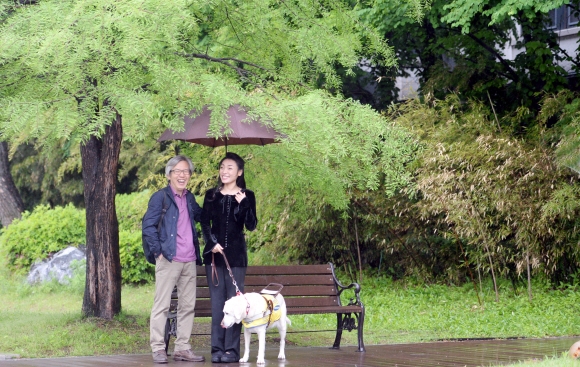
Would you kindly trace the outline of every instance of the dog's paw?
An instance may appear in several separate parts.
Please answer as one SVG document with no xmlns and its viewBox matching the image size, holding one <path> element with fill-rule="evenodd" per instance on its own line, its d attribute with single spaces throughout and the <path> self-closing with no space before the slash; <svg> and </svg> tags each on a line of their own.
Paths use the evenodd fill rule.
<svg viewBox="0 0 580 367">
<path fill-rule="evenodd" d="M 278 355 L 278 359 L 281 360 L 285 360 L 286 358 L 285 359 L 285 354 L 283 353 L 281 353 Z"/>
<path fill-rule="evenodd" d="M 262 365 L 265 364 L 265 359 L 261 358 L 263 359 L 257 359 L 257 363 L 258 365 Z"/>
<path fill-rule="evenodd" d="M 248 358 L 241 358 L 239 361 L 239 363 L 248 363 Z"/>
</svg>

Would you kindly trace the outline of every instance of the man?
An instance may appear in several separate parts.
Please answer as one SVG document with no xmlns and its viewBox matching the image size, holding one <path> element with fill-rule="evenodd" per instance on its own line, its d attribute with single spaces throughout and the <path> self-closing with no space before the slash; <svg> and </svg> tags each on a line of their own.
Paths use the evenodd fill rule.
<svg viewBox="0 0 580 367">
<path fill-rule="evenodd" d="M 165 171 L 169 183 L 167 187 L 154 193 L 150 199 L 142 224 L 143 235 L 156 259 L 155 274 L 155 296 L 150 321 L 150 341 L 154 363 L 168 363 L 164 340 L 165 326 L 173 289 L 176 285 L 179 299 L 177 313 L 177 327 L 174 354 L 173 358 L 177 361 L 202 362 L 205 357 L 194 354 L 189 343 L 194 319 L 194 310 L 196 298 L 196 264 L 201 265 L 200 249 L 194 221 L 199 221 L 202 210 L 186 187 L 193 171 L 193 164 L 188 157 L 178 155 L 168 161 Z"/>
</svg>

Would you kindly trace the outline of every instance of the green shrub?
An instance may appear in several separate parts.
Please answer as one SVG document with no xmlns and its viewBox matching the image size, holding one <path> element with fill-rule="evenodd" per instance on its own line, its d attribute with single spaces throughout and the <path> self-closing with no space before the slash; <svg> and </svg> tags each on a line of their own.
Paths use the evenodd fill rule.
<svg viewBox="0 0 580 367">
<path fill-rule="evenodd" d="M 119 223 L 120 258 L 122 270 L 123 283 L 141 283 L 148 282 L 154 279 L 154 267 L 146 261 L 142 248 L 141 231 L 141 220 L 146 211 L 148 202 L 151 195 L 149 189 L 141 192 L 116 196 L 116 210 Z"/>
<path fill-rule="evenodd" d="M 25 212 L 20 220 L 16 220 L 8 227 L 0 230 L 0 249 L 7 258 L 7 265 L 12 273 L 21 275 L 25 274 L 36 260 L 41 260 L 69 246 L 78 246 L 85 243 L 85 211 L 70 204 L 65 207 L 56 207 L 52 209 L 45 205 L 38 206 L 31 212 Z M 154 267 L 147 262 L 143 254 L 141 242 L 141 220 L 146 210 L 150 192 L 146 190 L 142 192 L 125 195 L 116 195 L 116 208 L 119 224 L 120 258 L 124 283 L 141 283 L 151 281 L 154 277 Z"/>
<path fill-rule="evenodd" d="M 148 282 L 154 279 L 154 273 L 155 269 L 153 265 L 149 264 L 146 260 L 143 251 L 141 241 L 141 231 L 120 231 L 119 237 L 120 241 L 120 258 L 121 262 L 123 283 L 143 283 Z"/>
<path fill-rule="evenodd" d="M 152 194 L 149 190 L 143 190 L 145 191 L 128 194 L 121 194 L 116 196 L 116 203 L 115 201 L 117 215 L 119 223 L 119 232 L 127 231 L 134 232 L 136 231 L 141 232 L 141 220 L 146 211 L 149 199 Z"/>
<path fill-rule="evenodd" d="M 84 210 L 79 210 L 70 204 L 64 207 L 56 207 L 52 210 L 46 205 L 39 205 L 31 212 L 24 212 L 21 219 L 16 220 L 9 226 L 1 230 L 0 247 L 7 258 L 9 267 L 15 274 L 24 274 L 35 261 L 44 259 L 53 254 L 69 246 L 78 246 L 85 243 L 85 215 Z"/>
</svg>

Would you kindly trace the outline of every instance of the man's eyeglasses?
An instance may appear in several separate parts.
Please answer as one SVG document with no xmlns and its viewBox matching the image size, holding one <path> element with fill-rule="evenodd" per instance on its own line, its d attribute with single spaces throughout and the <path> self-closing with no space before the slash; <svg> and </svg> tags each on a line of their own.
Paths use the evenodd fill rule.
<svg viewBox="0 0 580 367">
<path fill-rule="evenodd" d="M 187 169 L 187 170 L 174 169 L 169 171 L 173 173 L 178 176 L 179 176 L 183 174 L 185 176 L 189 176 L 191 175 L 191 171 Z"/>
</svg>

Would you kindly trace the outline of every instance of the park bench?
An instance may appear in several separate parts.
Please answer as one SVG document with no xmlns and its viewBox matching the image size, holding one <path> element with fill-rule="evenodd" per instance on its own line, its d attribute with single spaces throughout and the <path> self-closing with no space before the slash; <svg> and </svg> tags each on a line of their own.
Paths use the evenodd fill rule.
<svg viewBox="0 0 580 367">
<path fill-rule="evenodd" d="M 246 273 L 244 293 L 254 292 L 258 293 L 272 283 L 282 284 L 283 288 L 280 293 L 284 296 L 288 315 L 313 314 L 337 314 L 336 335 L 332 349 L 339 349 L 343 330 L 351 331 L 356 329 L 358 333 L 358 352 L 364 352 L 363 332 L 365 309 L 360 299 L 360 284 L 352 283 L 347 286 L 342 285 L 336 277 L 333 264 L 329 263 L 325 265 L 254 266 L 249 266 Z M 197 266 L 197 297 L 195 311 L 195 317 L 211 317 L 211 306 L 209 296 L 209 288 L 206 276 L 205 267 Z M 165 332 L 166 351 L 171 335 L 175 336 L 176 316 L 178 297 L 174 289 Z M 340 297 L 344 290 L 353 290 L 353 296 L 347 305 L 342 305 Z M 230 277 L 219 281 L 231 281 Z M 336 331 L 333 329 L 321 331 Z"/>
</svg>

